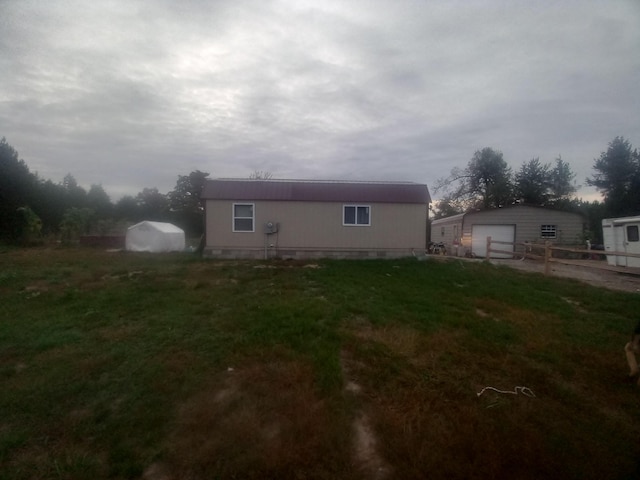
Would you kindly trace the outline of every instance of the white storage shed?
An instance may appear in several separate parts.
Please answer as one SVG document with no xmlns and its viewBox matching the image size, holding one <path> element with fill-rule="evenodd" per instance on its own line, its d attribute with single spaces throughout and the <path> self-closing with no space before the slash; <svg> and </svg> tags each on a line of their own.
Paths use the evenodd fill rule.
<svg viewBox="0 0 640 480">
<path fill-rule="evenodd" d="M 185 249 L 185 234 L 183 230 L 173 224 L 161 222 L 147 221 L 143 221 L 128 228 L 125 241 L 125 247 L 127 251 L 142 252 L 154 252 L 152 253 L 181 251 Z"/>
</svg>

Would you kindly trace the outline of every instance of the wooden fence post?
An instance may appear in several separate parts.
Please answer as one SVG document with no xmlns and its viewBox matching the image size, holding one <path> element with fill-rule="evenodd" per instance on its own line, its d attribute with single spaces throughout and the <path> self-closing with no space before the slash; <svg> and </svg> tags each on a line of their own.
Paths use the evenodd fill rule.
<svg viewBox="0 0 640 480">
<path fill-rule="evenodd" d="M 547 241 L 545 241 L 545 247 L 544 262 L 545 260 L 544 269 L 544 273 L 547 277 L 550 273 L 550 260 L 551 254 L 550 243 L 547 239 Z"/>
<path fill-rule="evenodd" d="M 486 256 L 487 261 L 490 261 L 491 257 L 491 241 L 492 237 L 490 236 L 488 236 L 486 240 L 487 243 L 486 250 L 487 251 Z"/>
</svg>

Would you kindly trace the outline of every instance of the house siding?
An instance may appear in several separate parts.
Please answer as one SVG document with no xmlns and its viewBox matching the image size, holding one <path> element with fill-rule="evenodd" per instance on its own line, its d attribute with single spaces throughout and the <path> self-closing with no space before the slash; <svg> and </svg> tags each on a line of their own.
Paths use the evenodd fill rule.
<svg viewBox="0 0 640 480">
<path fill-rule="evenodd" d="M 424 250 L 426 242 L 427 205 L 415 204 L 398 204 L 354 202 L 301 202 L 258 200 L 254 201 L 216 200 L 208 199 L 205 204 L 206 226 L 206 239 L 205 254 L 212 257 L 249 258 L 279 257 L 285 258 L 334 257 L 354 257 L 358 258 L 395 257 L 411 255 L 413 250 Z M 232 232 L 232 207 L 234 203 L 254 203 L 255 232 Z M 343 226 L 343 205 L 354 203 L 370 206 L 370 226 Z M 278 223 L 278 233 L 266 236 L 264 226 L 268 222 Z"/>
</svg>

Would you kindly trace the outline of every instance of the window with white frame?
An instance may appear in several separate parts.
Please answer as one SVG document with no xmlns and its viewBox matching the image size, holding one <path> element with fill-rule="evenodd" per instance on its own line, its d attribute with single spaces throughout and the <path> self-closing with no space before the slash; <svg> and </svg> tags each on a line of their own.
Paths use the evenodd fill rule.
<svg viewBox="0 0 640 480">
<path fill-rule="evenodd" d="M 344 205 L 343 210 L 343 225 L 348 226 L 368 226 L 371 224 L 370 211 L 370 206 L 358 205 Z"/>
<path fill-rule="evenodd" d="M 250 203 L 235 203 L 233 206 L 233 232 L 254 232 L 254 204 Z"/>
<path fill-rule="evenodd" d="M 546 225 L 541 225 L 541 238 L 550 239 L 556 238 L 557 234 L 557 232 L 556 225 L 552 225 L 548 224 Z"/>
</svg>

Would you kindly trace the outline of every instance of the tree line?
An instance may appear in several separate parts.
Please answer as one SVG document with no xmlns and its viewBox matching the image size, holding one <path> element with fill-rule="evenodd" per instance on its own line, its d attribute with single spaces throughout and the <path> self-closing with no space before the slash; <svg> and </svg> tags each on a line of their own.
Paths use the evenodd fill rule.
<svg viewBox="0 0 640 480">
<path fill-rule="evenodd" d="M 126 226 L 144 220 L 167 221 L 180 226 L 191 237 L 201 236 L 204 228 L 200 195 L 208 173 L 197 170 L 185 175 L 179 175 L 174 189 L 165 195 L 156 188 L 145 188 L 135 196 L 128 195 L 113 203 L 100 184 L 92 184 L 88 191 L 79 186 L 73 175 L 67 174 L 61 183 L 43 179 L 31 171 L 12 146 L 3 137 L 0 141 L 0 241 L 18 244 L 33 243 L 52 236 L 66 242 L 74 242 L 80 235 L 121 233 Z M 475 152 L 465 168 L 454 168 L 447 177 L 437 180 L 434 191 L 443 195 L 432 207 L 434 219 L 481 209 L 497 208 L 518 203 L 583 213 L 588 223 L 587 237 L 595 243 L 602 242 L 601 218 L 640 214 L 640 153 L 623 137 L 616 137 L 593 163 L 593 176 L 586 179 L 587 185 L 594 186 L 603 196 L 603 201 L 588 202 L 574 197 L 578 187 L 570 164 L 559 157 L 552 163 L 542 163 L 538 157 L 525 161 L 515 173 L 503 158 L 502 152 L 488 147 Z M 249 178 L 270 179 L 270 172 L 254 172 Z"/>
<path fill-rule="evenodd" d="M 12 244 L 27 244 L 41 242 L 44 238 L 53 237 L 67 243 L 73 243 L 82 235 L 97 235 L 122 234 L 128 225 L 144 220 L 171 222 L 183 228 L 188 236 L 197 237 L 203 233 L 203 220 L 200 194 L 208 173 L 197 170 L 185 175 L 179 175 L 174 189 L 166 194 L 160 193 L 157 188 L 145 188 L 135 196 L 128 195 L 113 203 L 101 185 L 94 184 L 86 191 L 69 172 L 59 184 L 34 174 L 4 137 L 0 141 L 0 241 Z"/>
<path fill-rule="evenodd" d="M 438 217 L 470 211 L 504 207 L 516 203 L 522 203 L 540 206 L 552 206 L 557 205 L 571 197 L 578 188 L 574 182 L 575 176 L 569 164 L 560 157 L 557 158 L 554 165 L 541 163 L 538 157 L 522 164 L 521 168 L 514 174 L 503 157 L 503 153 L 488 147 L 477 151 L 464 169 L 454 168 L 448 177 L 438 180 L 434 192 L 443 192 L 443 198 L 436 205 L 436 216 Z"/>
<path fill-rule="evenodd" d="M 579 187 L 575 181 L 576 176 L 569 163 L 559 157 L 552 163 L 542 163 L 538 157 L 522 163 L 518 170 L 513 171 L 504 159 L 501 151 L 486 147 L 475 152 L 465 168 L 454 168 L 447 177 L 439 179 L 433 191 L 443 196 L 433 207 L 433 218 L 439 218 L 462 213 L 519 204 L 538 206 L 581 213 L 587 221 L 587 238 L 595 243 L 602 243 L 601 222 L 602 218 L 636 215 L 640 214 L 640 153 L 623 137 L 617 136 L 609 143 L 607 150 L 594 160 L 593 175 L 585 180 L 587 185 L 596 187 L 603 197 L 603 201 L 586 201 L 576 198 L 575 194 Z"/>
</svg>

